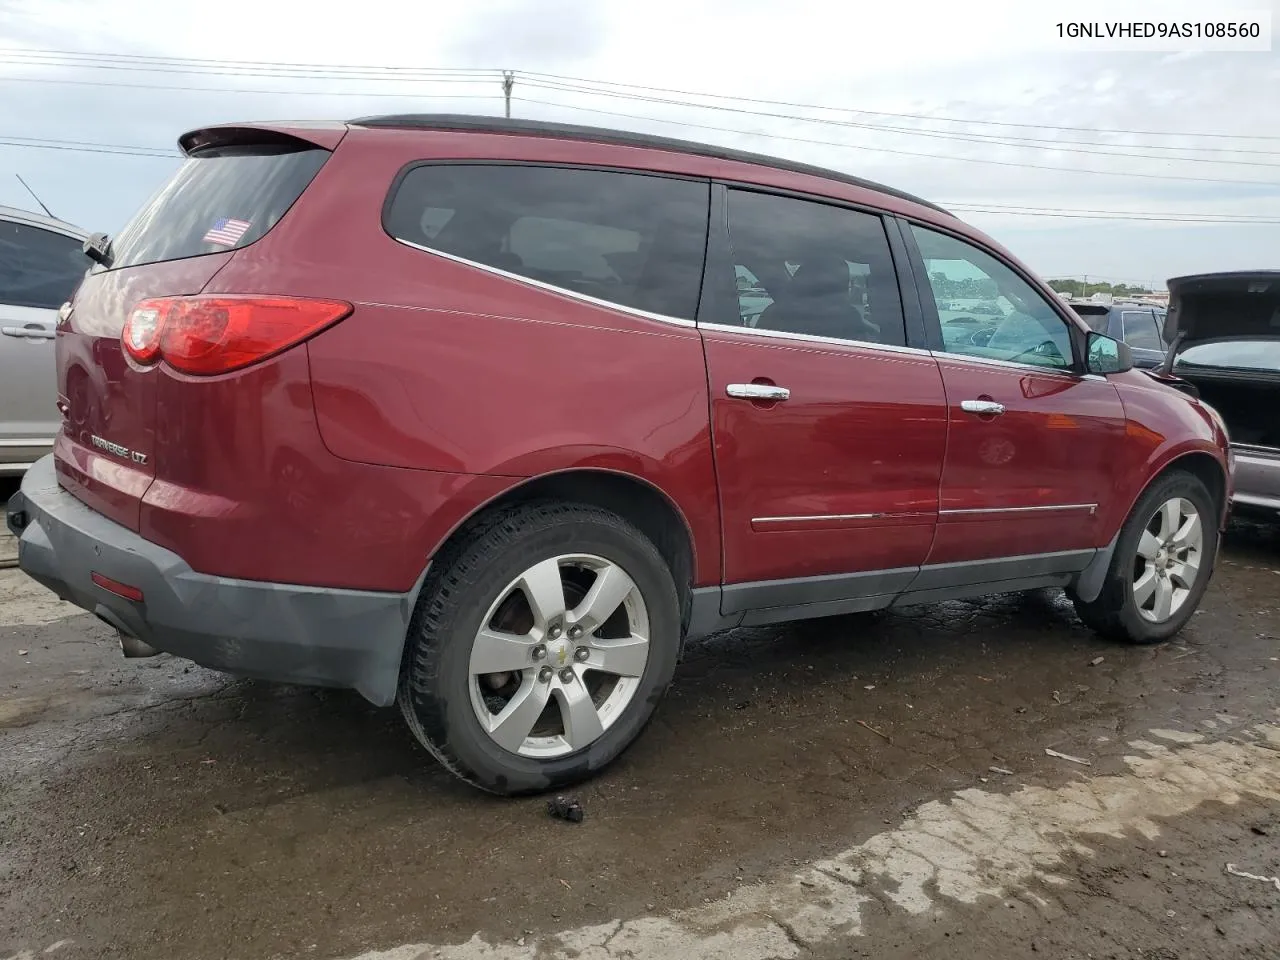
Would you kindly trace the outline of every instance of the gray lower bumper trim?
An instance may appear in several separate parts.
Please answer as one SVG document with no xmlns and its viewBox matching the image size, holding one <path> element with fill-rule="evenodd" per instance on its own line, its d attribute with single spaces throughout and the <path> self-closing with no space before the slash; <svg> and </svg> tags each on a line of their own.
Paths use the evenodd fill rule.
<svg viewBox="0 0 1280 960">
<path fill-rule="evenodd" d="M 28 470 L 6 511 L 11 525 L 19 518 L 19 567 L 61 597 L 120 627 L 159 650 L 232 674 L 290 683 L 353 688 L 377 706 L 394 702 L 401 655 L 417 589 L 401 594 L 237 580 L 194 572 L 180 557 L 90 509 L 58 485 L 51 456 L 44 457 Z M 91 580 L 92 571 L 142 590 L 143 602 L 133 602 L 106 591 Z"/>
</svg>

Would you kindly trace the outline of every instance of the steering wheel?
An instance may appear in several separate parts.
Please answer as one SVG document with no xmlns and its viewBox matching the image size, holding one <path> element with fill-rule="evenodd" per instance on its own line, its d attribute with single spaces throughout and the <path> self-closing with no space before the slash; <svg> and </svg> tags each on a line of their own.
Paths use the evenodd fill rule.
<svg viewBox="0 0 1280 960">
<path fill-rule="evenodd" d="M 1066 366 L 1065 361 L 1058 347 L 1054 341 L 1050 339 L 1044 341 L 1032 348 L 1020 352 L 1011 359 L 1015 362 L 1024 358 L 1040 358 L 1057 361 Z"/>
</svg>

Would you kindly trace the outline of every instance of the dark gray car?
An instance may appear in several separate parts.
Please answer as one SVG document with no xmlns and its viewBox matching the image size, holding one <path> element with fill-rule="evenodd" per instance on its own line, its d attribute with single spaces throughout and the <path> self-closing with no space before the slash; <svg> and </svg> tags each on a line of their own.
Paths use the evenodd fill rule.
<svg viewBox="0 0 1280 960">
<path fill-rule="evenodd" d="M 1069 306 L 1096 332 L 1124 342 L 1130 346 L 1135 366 L 1145 368 L 1157 368 L 1163 363 L 1166 353 L 1161 331 L 1165 318 L 1165 309 L 1157 305 L 1140 301 L 1117 300 L 1110 303 L 1082 300 L 1068 300 Z"/>
<path fill-rule="evenodd" d="M 81 249 L 87 233 L 67 223 L 10 207 L 0 207 L 0 475 L 21 474 L 35 461 L 51 451 L 60 422 L 56 406 L 56 381 L 54 365 L 54 341 L 58 310 L 67 301 L 90 264 Z"/>
<path fill-rule="evenodd" d="M 1234 463 L 1233 511 L 1280 518 L 1280 270 L 1195 275 L 1172 279 L 1168 282 L 1171 298 L 1163 335 L 1170 348 L 1165 370 L 1194 385 L 1203 401 L 1219 411 L 1227 425 Z"/>
</svg>

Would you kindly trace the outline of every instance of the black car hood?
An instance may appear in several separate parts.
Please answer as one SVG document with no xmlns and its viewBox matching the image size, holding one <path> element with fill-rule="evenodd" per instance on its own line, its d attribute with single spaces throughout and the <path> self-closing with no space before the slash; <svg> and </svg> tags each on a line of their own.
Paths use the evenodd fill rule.
<svg viewBox="0 0 1280 960">
<path fill-rule="evenodd" d="M 1171 355 L 1198 342 L 1233 338 L 1264 339 L 1280 338 L 1280 270 L 1262 270 L 1205 274 L 1175 278 L 1168 280 L 1170 300 L 1163 332 L 1165 342 L 1178 348 Z"/>
</svg>

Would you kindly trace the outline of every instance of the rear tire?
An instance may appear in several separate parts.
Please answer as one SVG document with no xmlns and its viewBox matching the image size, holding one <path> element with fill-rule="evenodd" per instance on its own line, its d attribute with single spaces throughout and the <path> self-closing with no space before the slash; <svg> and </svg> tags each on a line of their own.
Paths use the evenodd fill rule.
<svg viewBox="0 0 1280 960">
<path fill-rule="evenodd" d="M 618 516 L 593 506 L 541 501 L 502 509 L 484 519 L 434 561 L 409 628 L 397 702 L 414 735 L 446 768 L 470 784 L 495 794 L 516 795 L 558 788 L 589 777 L 616 759 L 644 729 L 675 670 L 681 627 L 679 600 L 673 578 L 660 553 L 642 533 Z"/>
<path fill-rule="evenodd" d="M 1082 622 L 1109 639 L 1136 644 L 1152 644 L 1167 640 L 1183 628 L 1196 611 L 1211 578 L 1218 542 L 1218 511 L 1204 482 L 1192 474 L 1176 470 L 1157 479 L 1141 496 L 1121 530 L 1101 592 L 1094 601 L 1084 601 L 1072 594 L 1073 603 Z"/>
</svg>

